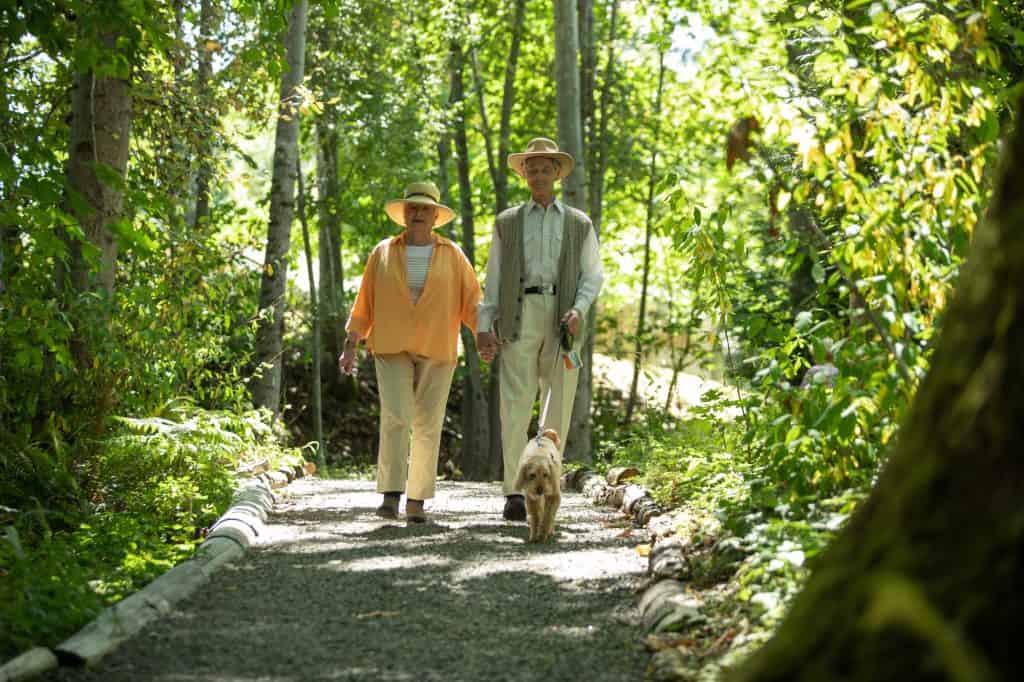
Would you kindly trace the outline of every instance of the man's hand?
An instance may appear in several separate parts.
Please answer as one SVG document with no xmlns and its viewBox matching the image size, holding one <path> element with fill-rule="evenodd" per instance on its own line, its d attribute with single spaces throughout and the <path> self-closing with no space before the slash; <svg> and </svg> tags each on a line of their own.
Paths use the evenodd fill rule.
<svg viewBox="0 0 1024 682">
<path fill-rule="evenodd" d="M 481 358 L 486 362 L 491 362 L 497 354 L 499 345 L 497 335 L 492 332 L 479 332 L 476 338 L 477 348 Z"/>
<path fill-rule="evenodd" d="M 574 308 L 572 308 L 561 318 L 561 322 L 567 325 L 570 333 L 575 337 L 578 337 L 582 318 L 580 312 Z"/>
</svg>

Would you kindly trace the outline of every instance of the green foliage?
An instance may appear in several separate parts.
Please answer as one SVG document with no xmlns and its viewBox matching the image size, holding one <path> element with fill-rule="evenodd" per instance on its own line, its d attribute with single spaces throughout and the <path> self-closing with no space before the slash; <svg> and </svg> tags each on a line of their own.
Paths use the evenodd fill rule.
<svg viewBox="0 0 1024 682">
<path fill-rule="evenodd" d="M 617 34 L 611 41 L 609 2 L 594 6 L 597 69 L 584 165 L 606 169 L 601 235 L 606 279 L 599 306 L 597 350 L 631 362 L 642 271 L 648 164 L 657 153 L 654 230 L 642 363 L 722 381 L 696 405 L 680 405 L 678 386 L 648 400 L 635 423 L 622 425 L 622 386 L 599 387 L 594 397 L 595 452 L 600 464 L 634 463 L 663 505 L 692 510 L 680 532 L 693 540 L 693 574 L 702 586 L 733 578 L 733 591 L 710 608 L 737 629 L 746 617 L 766 626 L 799 584 L 814 555 L 871 483 L 929 360 L 930 345 L 990 192 L 994 154 L 1024 76 L 1024 13 L 1008 0 L 802 2 L 693 0 L 685 3 L 619 4 Z M 54 639 L 191 550 L 195 534 L 224 504 L 237 457 L 270 449 L 261 419 L 245 416 L 261 265 L 287 4 L 247 0 L 216 8 L 207 35 L 200 36 L 197 4 L 153 0 L 107 3 L 39 1 L 0 8 L 0 425 L 1 617 L 15 625 L 0 654 Z M 398 230 L 380 210 L 410 179 L 444 180 L 437 149 L 451 116 L 448 64 L 452 40 L 467 58 L 465 106 L 479 269 L 483 269 L 495 200 L 490 165 L 506 163 L 495 154 L 513 5 L 491 1 L 417 3 L 336 0 L 311 4 L 307 78 L 301 91 L 303 169 L 318 167 L 328 150 L 337 160 L 338 187 L 328 191 L 307 180 L 323 210 L 308 212 L 315 231 L 323 214 L 340 219 L 348 298 L 373 243 Z M 71 288 L 63 275 L 77 248 L 95 272 L 99 254 L 73 216 L 92 209 L 65 181 L 71 90 L 90 70 L 130 81 L 133 113 L 127 174 L 97 164 L 93 170 L 125 203 L 108 228 L 120 251 L 113 294 Z M 509 144 L 517 150 L 536 135 L 557 136 L 550 5 L 527 2 Z M 377 411 L 372 382 L 333 383 L 337 472 L 354 476 L 372 455 Z M 299 434 L 307 418 L 308 320 L 294 290 L 288 294 L 284 357 L 289 424 Z M 192 223 L 200 167 L 211 171 L 211 214 Z M 658 54 L 669 49 L 661 118 L 653 110 Z M 510 177 L 509 201 L 525 198 L 526 185 Z M 199 73 L 200 56 L 211 60 L 209 79 Z M 112 45 L 102 35 L 113 25 L 120 32 Z"/>
<path fill-rule="evenodd" d="M 981 12 L 971 3 L 888 3 L 754 3 L 729 6 L 695 2 L 695 19 L 712 30 L 698 57 L 701 68 L 686 87 L 702 96 L 683 105 L 685 125 L 693 143 L 679 153 L 680 180 L 664 194 L 669 210 L 663 240 L 686 259 L 686 275 L 675 279 L 692 293 L 681 303 L 707 322 L 707 341 L 723 358 L 727 381 L 740 391 L 742 400 L 724 397 L 718 408 L 737 407 L 743 415 L 745 453 L 764 470 L 783 499 L 793 501 L 868 487 L 914 389 L 928 367 L 929 345 L 988 195 L 996 140 L 1008 113 L 1009 86 L 1022 64 L 1020 49 L 1007 45 L 1002 3 L 986 3 Z M 726 151 L 731 173 L 719 163 Z"/>
<path fill-rule="evenodd" d="M 8 626 L 0 637 L 0 657 L 7 658 L 32 645 L 54 645 L 96 615 L 99 609 L 133 592 L 180 561 L 190 556 L 208 526 L 226 509 L 235 485 L 232 471 L 243 459 L 282 458 L 277 438 L 264 414 L 205 411 L 180 400 L 161 407 L 158 415 L 142 418 L 114 418 L 110 432 L 97 446 L 88 472 L 73 471 L 69 461 L 53 461 L 41 448 L 8 443 L 0 463 L 0 495 L 13 506 L 0 509 L 6 528 L 0 547 L 0 617 Z"/>
</svg>

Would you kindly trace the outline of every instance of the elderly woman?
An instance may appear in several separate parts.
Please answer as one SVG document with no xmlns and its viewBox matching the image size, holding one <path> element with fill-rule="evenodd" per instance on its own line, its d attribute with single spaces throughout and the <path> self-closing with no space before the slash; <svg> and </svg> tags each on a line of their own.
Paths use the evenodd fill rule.
<svg viewBox="0 0 1024 682">
<path fill-rule="evenodd" d="M 456 362 L 460 324 L 466 324 L 475 334 L 481 290 L 473 267 L 457 245 L 432 231 L 454 219 L 454 211 L 439 203 L 439 189 L 431 182 L 410 183 L 401 199 L 389 201 L 384 208 L 388 216 L 406 229 L 400 234 L 380 241 L 369 256 L 357 297 L 346 327 L 348 337 L 338 366 L 343 373 L 352 374 L 358 342 L 364 339 L 374 356 L 380 401 L 380 442 L 378 456 L 377 490 L 384 498 L 376 513 L 385 518 L 397 518 L 401 493 L 406 492 L 406 517 L 409 522 L 425 522 L 424 501 L 433 497 L 443 419 Z"/>
</svg>

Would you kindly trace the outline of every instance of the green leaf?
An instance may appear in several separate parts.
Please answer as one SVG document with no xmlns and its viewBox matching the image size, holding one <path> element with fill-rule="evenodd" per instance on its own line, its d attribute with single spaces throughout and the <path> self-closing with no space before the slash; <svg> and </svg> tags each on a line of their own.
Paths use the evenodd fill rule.
<svg viewBox="0 0 1024 682">
<path fill-rule="evenodd" d="M 144 253 L 151 253 L 155 251 L 157 247 L 156 242 L 147 234 L 142 230 L 138 229 L 134 229 L 127 217 L 122 216 L 121 218 L 109 224 L 108 228 L 116 237 L 120 248 L 127 250 L 135 250 Z"/>
<path fill-rule="evenodd" d="M 702 222 L 702 215 L 699 207 L 694 207 L 693 212 L 693 220 L 696 225 L 700 226 Z"/>
<path fill-rule="evenodd" d="M 812 268 L 811 274 L 814 281 L 819 284 L 823 283 L 825 279 L 825 270 L 820 262 L 815 262 Z"/>
<path fill-rule="evenodd" d="M 125 183 L 122 174 L 111 166 L 101 162 L 95 162 L 93 168 L 98 180 L 107 187 L 119 191 L 125 191 Z"/>
</svg>

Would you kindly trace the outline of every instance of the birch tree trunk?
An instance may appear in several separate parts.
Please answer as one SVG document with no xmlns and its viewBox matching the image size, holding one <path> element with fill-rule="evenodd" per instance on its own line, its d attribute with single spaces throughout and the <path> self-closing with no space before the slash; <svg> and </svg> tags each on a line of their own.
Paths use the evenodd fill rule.
<svg viewBox="0 0 1024 682">
<path fill-rule="evenodd" d="M 624 423 L 631 423 L 637 400 L 639 375 L 641 371 L 643 358 L 647 300 L 649 286 L 651 245 L 654 215 L 654 191 L 657 179 L 657 148 L 660 135 L 661 107 L 665 70 L 665 52 L 663 48 L 659 52 L 658 83 L 654 101 L 653 114 L 654 118 L 651 156 L 649 166 L 648 189 L 646 206 L 645 229 L 644 260 L 642 275 L 642 288 L 637 322 L 634 361 L 634 368 Z"/>
<path fill-rule="evenodd" d="M 461 466 L 464 476 L 470 480 L 492 480 L 489 451 L 489 427 L 487 402 L 482 380 L 480 363 L 472 333 L 467 328 L 461 327 L 467 373 L 464 380 L 462 413 L 463 425 L 463 436 Z M 452 41 L 449 52 L 450 90 L 454 114 L 452 130 L 456 150 L 463 249 L 469 261 L 475 265 L 475 237 L 474 214 L 471 191 L 468 143 L 466 131 L 464 87 L 463 81 L 464 55 L 458 42 Z"/>
<path fill-rule="evenodd" d="M 985 682 L 1017 679 L 1024 658 L 1013 634 L 1024 624 L 1024 599 L 1020 588 L 1024 565 L 1024 472 L 1020 450 L 1024 434 L 1024 248 L 1024 118 L 1018 105 L 1015 136 L 1004 148 L 1004 169 L 987 216 L 975 232 L 971 251 L 939 336 L 930 370 L 916 395 L 889 459 L 873 491 L 818 561 L 809 581 L 772 639 L 729 679 L 741 682 L 785 681 L 790 682 L 968 680 Z"/>
<path fill-rule="evenodd" d="M 306 0 L 295 0 L 285 39 L 287 67 L 282 76 L 280 95 L 280 110 L 277 123 L 267 244 L 259 300 L 259 319 L 256 342 L 257 369 L 253 382 L 253 402 L 258 407 L 265 407 L 277 416 L 280 410 L 282 352 L 287 274 L 287 257 L 295 208 L 296 165 L 298 158 L 299 115 L 296 88 L 302 81 L 304 73 L 305 33 L 307 10 Z"/>
<path fill-rule="evenodd" d="M 576 162 L 571 174 L 562 180 L 563 200 L 569 205 L 582 210 L 586 210 L 585 183 L 585 163 L 582 138 L 579 57 L 579 35 L 576 3 L 572 0 L 554 0 L 555 47 L 555 63 L 558 110 L 558 134 L 559 148 L 573 156 Z M 565 449 L 565 456 L 568 461 L 592 462 L 592 427 L 590 416 L 592 397 L 592 358 L 584 357 L 584 366 L 580 369 L 571 423 Z M 591 330 L 593 310 L 583 322 Z M 588 340 L 591 350 L 593 342 Z"/>
</svg>

